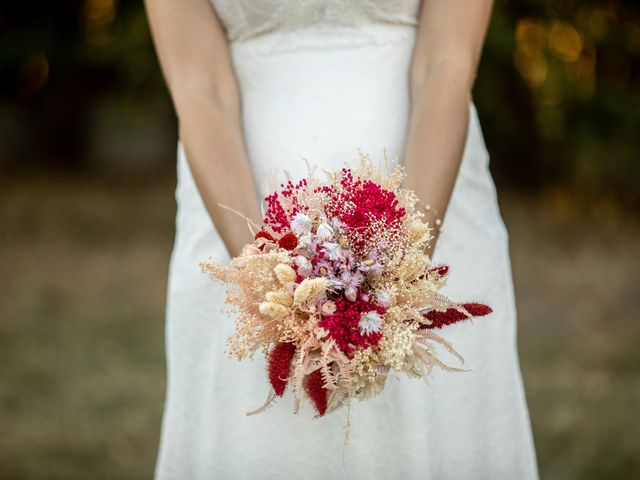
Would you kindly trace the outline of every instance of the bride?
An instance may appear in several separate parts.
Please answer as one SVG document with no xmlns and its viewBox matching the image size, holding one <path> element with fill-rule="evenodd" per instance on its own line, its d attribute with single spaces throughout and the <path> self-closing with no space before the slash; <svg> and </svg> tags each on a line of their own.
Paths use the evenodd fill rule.
<svg viewBox="0 0 640 480">
<path fill-rule="evenodd" d="M 156 46 L 179 121 L 176 239 L 170 265 L 166 333 L 168 384 L 156 479 L 344 479 L 343 444 L 344 410 L 314 421 L 309 408 L 292 416 L 290 397 L 261 415 L 245 417 L 269 392 L 263 359 L 240 363 L 224 354 L 225 342 L 233 327 L 233 319 L 222 313 L 224 287 L 209 280 L 199 269 L 199 262 L 210 258 L 223 262 L 240 253 L 242 245 L 252 240 L 245 223 L 217 204 L 225 204 L 259 221 L 260 187 L 266 179 L 279 184 L 287 170 L 294 179 L 306 175 L 306 161 L 329 171 L 355 159 L 358 148 L 379 160 L 386 152 L 402 161 L 407 171 L 406 185 L 432 206 L 427 213 L 445 216 L 432 258 L 454 270 L 445 291 L 453 300 L 472 294 L 495 309 L 491 316 L 447 327 L 446 335 L 465 356 L 466 374 L 434 373 L 428 384 L 406 378 L 390 382 L 382 395 L 352 407 L 350 442 L 345 452 L 344 465 L 354 479 L 537 479 L 536 459 L 516 349 L 516 319 L 507 234 L 499 212 L 494 185 L 488 169 L 489 159 L 470 94 L 491 10 L 492 0 L 212 0 L 145 0 Z"/>
</svg>

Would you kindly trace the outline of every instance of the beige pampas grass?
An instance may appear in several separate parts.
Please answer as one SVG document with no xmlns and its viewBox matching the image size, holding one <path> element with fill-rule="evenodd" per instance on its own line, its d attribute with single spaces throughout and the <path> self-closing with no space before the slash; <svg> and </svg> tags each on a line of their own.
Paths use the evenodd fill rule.
<svg viewBox="0 0 640 480">
<path fill-rule="evenodd" d="M 295 281 L 296 275 L 294 269 L 290 265 L 284 264 L 279 264 L 274 268 L 274 272 L 281 284 L 285 285 L 288 283 Z"/>
<path fill-rule="evenodd" d="M 306 279 L 299 284 L 294 293 L 294 304 L 298 305 L 324 291 L 328 284 L 328 280 L 324 277 L 318 277 L 320 278 Z"/>
<path fill-rule="evenodd" d="M 419 220 L 414 220 L 409 227 L 409 232 L 410 238 L 412 243 L 425 242 L 429 240 L 431 236 L 430 233 L 430 228 L 428 224 L 423 222 Z"/>
<path fill-rule="evenodd" d="M 292 306 L 293 301 L 293 296 L 289 293 L 283 292 L 271 291 L 266 294 L 266 298 L 268 302 L 276 303 L 288 307 Z"/>
<path fill-rule="evenodd" d="M 267 302 L 269 301 L 260 303 L 259 308 L 260 313 L 271 317 L 275 319 L 283 318 L 291 311 L 286 307 L 278 303 L 271 302 Z"/>
</svg>

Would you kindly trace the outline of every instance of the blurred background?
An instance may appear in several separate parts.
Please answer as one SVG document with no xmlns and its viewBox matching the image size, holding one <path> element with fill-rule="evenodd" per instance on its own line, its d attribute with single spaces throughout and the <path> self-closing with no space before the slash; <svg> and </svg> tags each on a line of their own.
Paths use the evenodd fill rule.
<svg viewBox="0 0 640 480">
<path fill-rule="evenodd" d="M 150 479 L 156 455 L 164 390 L 163 314 L 168 262 L 173 239 L 176 121 L 155 58 L 141 2 L 122 0 L 29 1 L 0 3 L 0 479 Z M 550 479 L 640 479 L 640 290 L 640 6 L 634 1 L 522 0 L 515 2 L 497 1 L 476 86 L 475 96 L 510 237 L 519 315 L 519 348 L 542 478 Z"/>
</svg>

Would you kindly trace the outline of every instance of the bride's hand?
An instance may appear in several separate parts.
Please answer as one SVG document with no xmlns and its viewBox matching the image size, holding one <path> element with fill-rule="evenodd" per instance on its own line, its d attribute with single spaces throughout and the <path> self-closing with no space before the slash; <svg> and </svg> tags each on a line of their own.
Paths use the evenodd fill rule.
<svg viewBox="0 0 640 480">
<path fill-rule="evenodd" d="M 145 0 L 156 48 L 179 120 L 180 134 L 193 177 L 210 216 L 231 255 L 239 254 L 243 245 L 252 240 L 245 220 L 218 205 L 225 205 L 256 221 L 260 219 L 257 196 L 245 149 L 241 122 L 240 96 L 224 30 L 208 0 Z"/>
<path fill-rule="evenodd" d="M 246 216 L 241 212 L 232 212 L 225 208 L 226 212 L 224 213 L 230 213 L 234 218 L 229 219 L 230 222 L 235 222 L 235 229 L 226 232 L 226 239 L 223 237 L 228 252 L 231 258 L 238 256 L 246 245 L 252 243 L 254 240 L 254 236 L 251 232 L 250 225 L 254 232 L 259 231 L 261 222 L 260 218 L 256 216 L 252 217 Z"/>
<path fill-rule="evenodd" d="M 415 191 L 419 198 L 430 203 L 441 219 L 446 213 L 463 154 L 468 129 L 471 99 L 471 92 L 492 6 L 492 0 L 462 0 L 453 2 L 446 1 L 426 1 L 422 3 L 418 33 L 411 66 L 411 117 L 405 153 L 406 188 Z M 430 247 L 430 254 L 435 247 L 435 238 Z M 431 223 L 436 220 L 427 216 L 427 221 Z M 457 21 L 446 21 L 453 18 Z"/>
</svg>

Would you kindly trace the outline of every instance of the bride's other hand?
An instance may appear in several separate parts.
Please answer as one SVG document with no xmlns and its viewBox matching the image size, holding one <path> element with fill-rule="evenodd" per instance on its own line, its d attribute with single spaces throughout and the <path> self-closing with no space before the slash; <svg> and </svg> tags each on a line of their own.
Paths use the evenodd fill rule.
<svg viewBox="0 0 640 480">
<path fill-rule="evenodd" d="M 414 190 L 422 201 L 430 204 L 441 217 L 445 215 L 464 150 L 467 133 L 472 89 L 493 4 L 493 0 L 423 0 L 416 43 L 411 68 L 411 115 L 405 155 L 406 178 L 405 187 Z M 435 238 L 429 248 L 431 254 L 435 248 L 439 228 L 434 231 Z"/>
<path fill-rule="evenodd" d="M 232 256 L 239 254 L 244 244 L 252 240 L 246 221 L 218 205 L 223 204 L 241 212 L 254 221 L 260 220 L 259 204 L 247 158 L 241 124 L 240 95 L 223 28 L 209 0 L 145 0 L 156 49 L 178 118 L 180 135 L 195 182 L 211 218 Z"/>
</svg>

